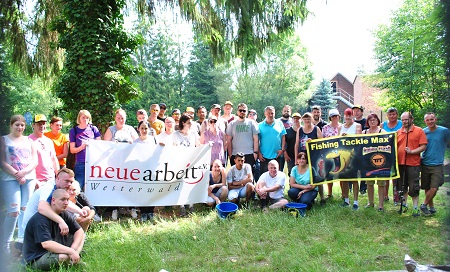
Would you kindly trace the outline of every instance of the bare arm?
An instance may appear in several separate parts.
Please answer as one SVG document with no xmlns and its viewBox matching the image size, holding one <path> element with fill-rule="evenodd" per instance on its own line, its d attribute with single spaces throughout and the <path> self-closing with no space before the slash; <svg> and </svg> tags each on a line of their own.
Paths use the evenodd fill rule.
<svg viewBox="0 0 450 272">
<path fill-rule="evenodd" d="M 105 133 L 103 139 L 103 140 L 107 141 L 111 141 L 113 135 L 112 134 L 111 130 L 108 128 Z"/>
<path fill-rule="evenodd" d="M 75 142 L 70 142 L 70 151 L 73 155 L 74 154 L 78 153 L 86 148 L 86 144 L 84 143 L 83 143 L 78 147 L 75 146 Z"/>
<path fill-rule="evenodd" d="M 55 213 L 48 202 L 45 200 L 40 200 L 38 206 L 38 212 L 53 221 L 59 224 L 59 227 L 61 231 L 61 235 L 67 235 L 69 231 L 68 225 L 65 222 L 62 217 Z"/>
<path fill-rule="evenodd" d="M 58 161 L 60 159 L 66 158 L 68 155 L 68 145 L 66 142 L 63 147 L 63 153 L 57 156 Z"/>
<path fill-rule="evenodd" d="M 226 136 L 227 142 L 226 140 L 227 144 L 227 148 L 228 154 L 230 157 L 232 153 L 232 136 L 227 134 Z"/>
<path fill-rule="evenodd" d="M 356 134 L 362 134 L 362 128 L 361 124 L 357 123 L 356 126 Z"/>
<path fill-rule="evenodd" d="M 65 246 L 57 242 L 50 240 L 41 243 L 42 247 L 48 251 L 58 254 L 65 254 L 69 256 L 73 263 L 78 263 L 80 259 L 80 257 L 77 251 L 70 247 Z"/>
<path fill-rule="evenodd" d="M 297 156 L 298 156 L 299 140 L 300 128 L 297 132 L 296 137 L 294 148 L 294 158 L 291 159 L 296 160 Z"/>
</svg>

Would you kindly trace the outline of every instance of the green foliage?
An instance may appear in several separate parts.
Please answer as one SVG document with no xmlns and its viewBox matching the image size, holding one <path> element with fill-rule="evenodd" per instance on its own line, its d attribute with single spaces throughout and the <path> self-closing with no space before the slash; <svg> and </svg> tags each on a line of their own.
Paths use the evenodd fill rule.
<svg viewBox="0 0 450 272">
<path fill-rule="evenodd" d="M 336 101 L 332 99 L 332 93 L 331 82 L 324 78 L 322 80 L 317 87 L 316 91 L 312 96 L 310 100 L 309 106 L 318 105 L 322 108 L 322 112 L 324 113 L 328 112 L 328 110 L 336 107 Z"/>
<path fill-rule="evenodd" d="M 121 12 L 125 2 L 116 0 L 82 1 L 63 0 L 63 9 L 60 17 L 55 22 L 52 28 L 60 33 L 59 46 L 66 50 L 66 60 L 62 74 L 55 87 L 56 94 L 64 101 L 63 110 L 67 112 L 71 120 L 75 119 L 79 110 L 85 109 L 90 111 L 99 128 L 103 131 L 107 128 L 115 110 L 138 95 L 138 90 L 134 84 L 130 83 L 130 77 L 136 73 L 137 69 L 133 66 L 130 55 L 137 47 L 141 41 L 139 37 L 127 34 L 123 28 L 123 18 Z"/>
<path fill-rule="evenodd" d="M 379 74 L 379 87 L 387 89 L 390 100 L 388 106 L 396 106 L 400 112 L 410 110 L 414 112 L 416 116 L 423 116 L 424 112 L 433 111 L 440 115 L 445 113 L 449 104 L 448 85 L 446 76 L 445 53 L 443 45 L 442 26 L 436 13 L 437 0 L 406 0 L 401 8 L 395 12 L 389 26 L 381 25 L 375 34 L 376 38 L 375 51 L 379 66 L 377 70 Z"/>
<path fill-rule="evenodd" d="M 310 65 L 306 55 L 306 49 L 302 46 L 299 38 L 293 36 L 288 38 L 279 40 L 274 46 L 267 50 L 261 58 L 244 73 L 237 71 L 237 81 L 233 95 L 233 101 L 238 102 L 243 101 L 248 104 L 250 108 L 256 109 L 260 116 L 263 116 L 263 109 L 270 104 L 280 111 L 284 105 L 291 105 L 294 112 L 306 107 L 306 102 L 309 97 L 308 90 L 312 81 L 312 73 L 310 69 Z"/>
</svg>

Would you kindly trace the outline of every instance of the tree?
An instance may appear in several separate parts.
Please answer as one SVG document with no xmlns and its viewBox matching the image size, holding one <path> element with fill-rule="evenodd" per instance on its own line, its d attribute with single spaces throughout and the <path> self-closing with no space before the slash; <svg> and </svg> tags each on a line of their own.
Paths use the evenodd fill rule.
<svg viewBox="0 0 450 272">
<path fill-rule="evenodd" d="M 308 104 L 309 108 L 310 107 L 314 105 L 319 105 L 322 109 L 322 113 L 327 113 L 329 109 L 335 108 L 336 106 L 336 101 L 332 99 L 332 93 L 331 82 L 324 78 L 322 80 L 317 87 L 316 91 L 312 96 Z"/>
<path fill-rule="evenodd" d="M 75 120 L 77 112 L 82 109 L 89 110 L 100 130 L 105 131 L 113 117 L 113 112 L 122 105 L 138 95 L 138 90 L 134 84 L 130 82 L 129 78 L 138 71 L 132 64 L 130 55 L 137 47 L 140 41 L 138 37 L 127 35 L 123 29 L 123 18 L 121 12 L 125 2 L 113 0 L 83 1 L 62 0 L 63 6 L 62 15 L 52 27 L 60 33 L 59 46 L 66 50 L 66 59 L 63 71 L 55 87 L 56 94 L 64 101 L 63 110 L 70 114 L 70 119 Z"/>
<path fill-rule="evenodd" d="M 394 13 L 390 26 L 383 25 L 376 31 L 375 56 L 379 63 L 378 70 L 379 74 L 378 82 L 381 89 L 388 89 L 387 93 L 390 99 L 387 106 L 395 106 L 401 111 L 411 110 L 417 115 L 422 115 L 428 111 L 435 111 L 439 115 L 445 112 L 445 105 L 449 103 L 448 98 L 448 87 L 443 46 L 442 26 L 436 12 L 437 0 L 423 0 L 419 1 L 405 0 L 403 6 Z M 423 118 L 415 118 L 419 120 Z"/>
<path fill-rule="evenodd" d="M 214 65 L 207 46 L 205 46 L 202 42 L 194 44 L 192 54 L 188 65 L 185 90 L 186 95 L 184 100 L 187 105 L 199 106 L 200 105 L 206 106 L 208 109 L 210 105 L 219 102 L 216 86 L 218 83 L 215 77 L 214 70 Z"/>
</svg>

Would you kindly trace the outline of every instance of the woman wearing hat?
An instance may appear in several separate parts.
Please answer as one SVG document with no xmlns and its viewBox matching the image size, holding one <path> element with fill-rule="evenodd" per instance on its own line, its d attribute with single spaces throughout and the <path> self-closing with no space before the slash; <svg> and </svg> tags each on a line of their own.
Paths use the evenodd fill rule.
<svg viewBox="0 0 450 272">
<path fill-rule="evenodd" d="M 331 109 L 329 112 L 329 119 L 330 123 L 324 126 L 322 132 L 324 138 L 338 136 L 341 125 L 339 121 L 340 121 L 340 117 L 341 117 L 338 110 L 336 109 Z M 329 182 L 331 183 L 327 183 L 328 191 L 328 193 L 327 198 L 331 198 L 333 196 L 332 191 L 333 186 L 333 182 Z"/>
</svg>

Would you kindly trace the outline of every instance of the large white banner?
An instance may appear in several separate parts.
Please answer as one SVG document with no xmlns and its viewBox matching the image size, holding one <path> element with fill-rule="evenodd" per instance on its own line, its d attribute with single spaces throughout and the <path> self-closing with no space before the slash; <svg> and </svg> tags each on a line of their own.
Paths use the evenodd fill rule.
<svg viewBox="0 0 450 272">
<path fill-rule="evenodd" d="M 86 194 L 94 206 L 164 206 L 201 203 L 205 203 L 207 198 L 207 189 L 209 182 L 209 175 L 211 152 L 210 146 L 206 145 L 199 147 L 168 146 L 164 147 L 158 145 L 118 143 L 107 141 L 94 141 L 87 147 L 85 176 L 86 180 Z"/>
</svg>

